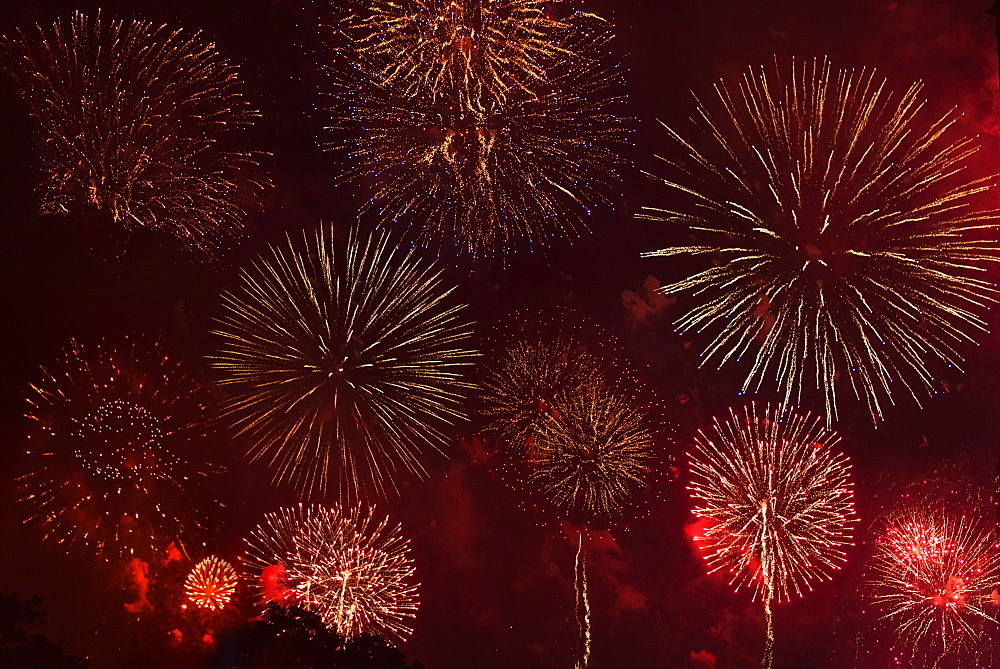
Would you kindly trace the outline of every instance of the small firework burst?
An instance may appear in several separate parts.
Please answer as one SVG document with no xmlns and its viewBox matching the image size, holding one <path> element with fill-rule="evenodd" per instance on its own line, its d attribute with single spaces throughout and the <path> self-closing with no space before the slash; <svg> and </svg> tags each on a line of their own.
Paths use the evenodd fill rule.
<svg viewBox="0 0 1000 669">
<path fill-rule="evenodd" d="M 184 590 L 186 597 L 198 607 L 214 611 L 222 609 L 230 602 L 238 583 L 238 576 L 236 571 L 230 563 L 215 556 L 211 556 L 201 561 L 191 570 L 184 583 Z"/>
<path fill-rule="evenodd" d="M 690 232 L 690 242 L 644 254 L 701 261 L 708 268 L 663 287 L 663 292 L 693 294 L 698 300 L 675 324 L 678 330 L 704 336 L 703 361 L 720 366 L 747 363 L 744 391 L 779 390 L 787 406 L 822 396 L 828 421 L 834 420 L 845 395 L 854 395 L 878 422 L 887 406 L 909 397 L 918 401 L 936 391 L 935 376 L 949 365 L 961 365 L 963 349 L 986 329 L 986 315 L 998 296 L 984 269 L 1000 258 L 995 222 L 998 213 L 988 206 L 989 179 L 975 179 L 966 168 L 977 145 L 961 134 L 955 114 L 927 118 L 918 83 L 899 96 L 871 70 L 836 70 L 825 58 L 748 71 L 736 85 L 717 83 L 712 101 L 698 104 L 690 134 L 667 129 L 684 158 L 666 161 L 670 173 L 661 179 L 676 195 L 675 209 L 650 208 L 643 218 L 670 222 Z"/>
<path fill-rule="evenodd" d="M 205 484 L 217 469 L 192 456 L 194 444 L 203 441 L 208 402 L 205 380 L 182 361 L 166 353 L 163 342 L 130 337 L 118 342 L 102 341 L 86 346 L 71 341 L 59 363 L 43 371 L 40 381 L 30 386 L 28 418 L 33 422 L 31 457 L 37 460 L 34 471 L 21 477 L 22 503 L 31 521 L 39 525 L 47 538 L 66 545 L 84 547 L 100 554 L 125 556 L 146 555 L 174 541 L 181 546 L 200 530 L 204 504 L 214 504 Z"/>
<path fill-rule="evenodd" d="M 688 489 L 695 502 L 694 515 L 708 522 L 707 529 L 697 538 L 712 572 L 726 569 L 731 575 L 730 583 L 738 588 L 747 586 L 764 602 L 768 628 L 764 664 L 769 667 L 773 657 L 772 600 L 784 601 L 803 594 L 816 580 L 827 580 L 846 560 L 845 548 L 850 544 L 855 515 L 848 457 L 833 450 L 840 437 L 823 426 L 821 417 L 775 408 L 759 413 L 755 404 L 742 413 L 731 411 L 727 420 L 715 419 L 709 432 L 699 432 L 689 455 L 691 478 Z"/>
<path fill-rule="evenodd" d="M 635 398 L 613 390 L 596 388 L 560 396 L 552 407 L 555 418 L 541 423 L 533 454 L 529 455 L 532 481 L 552 504 L 570 516 L 581 514 L 588 518 L 609 516 L 619 511 L 645 484 L 644 479 L 651 461 L 652 440 L 644 421 L 642 411 L 632 405 Z"/>
<path fill-rule="evenodd" d="M 914 505 L 891 514 L 885 521 L 870 564 L 872 572 L 869 582 L 872 600 L 884 621 L 895 626 L 895 634 L 910 653 L 941 657 L 975 648 L 986 625 L 996 628 L 1000 611 L 1000 550 L 992 531 L 978 516 L 952 513 L 937 505 Z"/>
<path fill-rule="evenodd" d="M 419 606 L 412 559 L 409 554 L 409 541 L 401 537 L 399 525 L 391 527 L 388 518 L 377 519 L 373 510 L 357 507 L 347 510 L 338 506 L 300 505 L 269 513 L 247 540 L 246 566 L 261 579 L 264 600 L 300 606 L 319 615 L 327 626 L 349 639 L 364 633 L 377 634 L 398 641 L 404 640 L 411 632 L 410 623 Z"/>
<path fill-rule="evenodd" d="M 258 170 L 258 154 L 226 150 L 239 131 L 249 127 L 257 115 L 242 97 L 237 69 L 197 34 L 137 21 L 129 23 L 76 13 L 69 19 L 0 40 L 7 68 L 39 126 L 41 158 L 47 176 L 40 186 L 44 213 L 78 212 L 87 208 L 100 210 L 125 227 L 138 226 L 169 232 L 197 254 L 210 254 L 224 240 L 239 232 L 247 208 L 259 206 L 260 195 L 269 182 Z"/>
<path fill-rule="evenodd" d="M 216 326 L 223 345 L 214 362 L 234 396 L 224 412 L 240 436 L 250 441 L 250 458 L 269 462 L 276 481 L 287 481 L 307 495 L 326 494 L 330 481 L 342 501 L 395 490 L 399 474 L 425 475 L 420 455 L 429 448 L 440 452 L 449 439 L 444 431 L 462 416 L 462 392 L 471 385 L 461 380 L 461 373 L 476 355 L 468 344 L 472 327 L 460 317 L 463 306 L 454 302 L 439 269 L 398 248 L 388 235 L 362 239 L 352 233 L 345 248 L 336 249 L 331 234 L 321 229 L 298 244 L 291 241 L 244 271 L 238 287 L 224 296 L 224 313 Z"/>
</svg>

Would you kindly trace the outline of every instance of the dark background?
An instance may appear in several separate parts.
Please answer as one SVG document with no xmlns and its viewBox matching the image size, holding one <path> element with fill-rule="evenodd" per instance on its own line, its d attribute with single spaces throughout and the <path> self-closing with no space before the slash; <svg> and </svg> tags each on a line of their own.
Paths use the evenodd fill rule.
<svg viewBox="0 0 1000 669">
<path fill-rule="evenodd" d="M 315 146 L 323 120 L 315 87 L 316 8 L 284 0 L 110 0 L 100 5 L 106 17 L 147 20 L 196 29 L 240 66 L 248 97 L 264 114 L 251 139 L 273 155 L 265 164 L 276 182 L 243 245 L 218 266 L 199 265 L 158 246 L 136 247 L 115 263 L 90 250 L 87 228 L 35 214 L 32 122 L 5 79 L 0 86 L 0 260 L 4 346 L 0 347 L 0 509 L 0 591 L 42 596 L 49 618 L 46 635 L 67 640 L 67 651 L 89 656 L 95 668 L 200 662 L 207 651 L 190 638 L 176 648 L 166 642 L 171 629 L 212 628 L 212 621 L 190 620 L 165 593 L 176 565 L 151 566 L 147 608 L 137 616 L 125 608 L 141 599 L 140 580 L 117 563 L 96 563 L 43 544 L 33 528 L 21 525 L 14 480 L 24 466 L 24 392 L 39 366 L 54 358 L 68 338 L 131 332 L 162 332 L 197 356 L 211 351 L 210 323 L 236 266 L 271 241 L 324 219 L 340 227 L 352 224 L 361 201 L 351 187 L 335 187 L 338 161 Z M 614 21 L 633 116 L 640 120 L 630 160 L 635 164 L 614 203 L 588 221 L 595 234 L 541 256 L 520 258 L 503 270 L 452 273 L 484 336 L 516 309 L 566 306 L 605 326 L 677 422 L 678 455 L 699 423 L 739 399 L 735 379 L 697 367 L 697 354 L 669 330 L 675 312 L 669 304 L 644 315 L 637 308 L 647 276 L 673 280 L 669 264 L 638 258 L 663 240 L 662 225 L 632 219 L 640 206 L 662 204 L 668 193 L 645 179 L 639 169 L 657 170 L 652 155 L 666 143 L 654 120 L 679 121 L 691 110 L 690 90 L 705 92 L 715 80 L 780 56 L 830 56 L 835 67 L 876 67 L 898 91 L 921 78 L 931 111 L 959 107 L 968 133 L 983 132 L 983 168 L 998 164 L 995 24 L 985 1 L 739 2 L 732 0 L 589 0 L 586 6 Z M 565 667 L 573 662 L 573 530 L 539 522 L 495 474 L 470 425 L 463 426 L 451 460 L 432 463 L 432 479 L 404 486 L 400 497 L 384 504 L 412 538 L 423 602 L 405 652 L 428 667 Z M 884 666 L 889 660 L 891 635 L 865 610 L 862 583 L 872 520 L 909 490 L 932 488 L 970 500 L 990 494 L 1000 441 L 997 334 L 989 334 L 968 356 L 967 374 L 942 379 L 943 392 L 920 409 L 908 404 L 893 409 L 879 429 L 851 413 L 837 427 L 853 460 L 860 521 L 856 546 L 843 573 L 800 600 L 776 607 L 777 667 Z M 723 579 L 705 576 L 684 529 L 691 519 L 683 486 L 664 477 L 644 517 L 589 538 L 594 667 L 754 666 L 763 645 L 762 613 L 745 592 L 733 594 Z M 266 478 L 235 463 L 219 493 L 231 506 L 220 522 L 218 552 L 235 558 L 242 537 L 264 512 L 290 499 L 289 492 L 269 488 Z M 0 34 L 82 10 L 92 13 L 98 4 L 12 0 L 0 6 Z"/>
</svg>

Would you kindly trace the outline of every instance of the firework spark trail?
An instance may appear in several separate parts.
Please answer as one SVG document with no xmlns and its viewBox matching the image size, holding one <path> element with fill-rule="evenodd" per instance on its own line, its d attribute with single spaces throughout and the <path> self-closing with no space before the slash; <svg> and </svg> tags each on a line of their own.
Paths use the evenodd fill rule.
<svg viewBox="0 0 1000 669">
<path fill-rule="evenodd" d="M 927 651 L 941 658 L 969 646 L 974 647 L 981 636 L 984 623 L 998 624 L 996 592 L 1000 586 L 1000 549 L 988 528 L 976 517 L 956 514 L 932 505 L 904 508 L 889 516 L 878 539 L 871 564 L 872 576 L 869 580 L 873 601 L 880 612 L 880 618 L 895 625 L 895 633 L 909 651 L 916 653 Z"/>
<path fill-rule="evenodd" d="M 802 595 L 817 580 L 827 580 L 846 561 L 845 548 L 851 541 L 851 527 L 855 519 L 848 458 L 831 450 L 839 441 L 839 435 L 824 428 L 820 417 L 769 407 L 761 413 L 753 403 L 742 414 L 732 410 L 727 420 L 715 419 L 709 432 L 699 432 L 689 455 L 691 478 L 688 489 L 695 502 L 694 515 L 711 523 L 697 540 L 703 549 L 711 572 L 727 569 L 737 590 L 746 585 L 764 602 L 769 635 L 762 666 L 770 666 L 773 655 L 772 599 L 780 602 Z"/>
<path fill-rule="evenodd" d="M 203 452 L 209 401 L 205 379 L 189 369 L 183 361 L 167 353 L 163 341 L 124 337 L 121 341 L 101 341 L 85 345 L 72 340 L 57 363 L 42 371 L 40 379 L 29 387 L 27 416 L 38 430 L 32 433 L 31 456 L 38 460 L 33 471 L 19 478 L 22 505 L 28 514 L 28 521 L 40 525 L 45 537 L 70 547 L 82 547 L 106 556 L 147 556 L 173 541 L 182 547 L 202 531 L 202 515 L 211 499 L 208 481 L 218 469 L 189 456 L 195 443 Z"/>
<path fill-rule="evenodd" d="M 586 668 L 589 664 L 591 645 L 590 618 L 590 608 L 587 590 L 586 557 L 582 541 L 583 535 L 580 531 L 574 569 L 574 581 L 578 622 L 580 627 L 580 635 L 582 647 L 581 660 L 575 664 L 578 667 Z"/>
<path fill-rule="evenodd" d="M 713 262 L 711 267 L 662 288 L 665 293 L 692 293 L 699 302 L 676 322 L 677 329 L 707 337 L 702 361 L 720 366 L 752 360 L 743 390 L 757 391 L 777 384 L 787 405 L 799 404 L 814 390 L 823 394 L 828 421 L 837 419 L 836 380 L 842 377 L 877 422 L 900 396 L 922 397 L 935 390 L 934 372 L 962 362 L 960 350 L 986 329 L 986 314 L 998 295 L 982 267 L 1000 259 L 994 224 L 997 213 L 983 202 L 990 180 L 969 178 L 964 167 L 976 151 L 975 142 L 960 135 L 955 114 L 927 119 L 919 83 L 897 96 L 870 70 L 836 70 L 824 59 L 748 71 L 736 86 L 718 83 L 713 103 L 698 102 L 690 136 L 666 128 L 685 158 L 668 161 L 670 176 L 660 179 L 677 194 L 677 209 L 648 208 L 640 217 L 688 226 L 696 241 L 643 254 L 671 258 L 687 256 Z"/>
<path fill-rule="evenodd" d="M 199 607 L 214 611 L 224 608 L 230 601 L 238 583 L 238 575 L 230 563 L 215 556 L 211 556 L 201 561 L 191 570 L 184 583 L 184 591 L 187 598 Z"/>
<path fill-rule="evenodd" d="M 42 164 L 46 175 L 40 187 L 44 213 L 76 212 L 90 207 L 102 211 L 127 228 L 138 225 L 169 232 L 197 254 L 211 254 L 222 241 L 239 232 L 247 208 L 259 206 L 261 192 L 270 184 L 257 167 L 260 154 L 227 150 L 228 144 L 258 116 L 242 97 L 237 69 L 197 34 L 137 21 L 128 23 L 75 12 L 70 19 L 0 39 L 0 53 L 18 89 L 39 125 Z"/>
<path fill-rule="evenodd" d="M 527 1 L 504 3 L 523 7 L 505 16 L 499 3 L 472 2 L 483 26 L 495 21 L 503 27 L 474 33 L 497 47 L 508 60 L 515 51 L 522 55 L 506 64 L 502 76 L 488 67 L 459 68 L 466 74 L 452 75 L 454 59 L 420 60 L 429 71 L 404 75 L 395 69 L 410 56 L 396 54 L 393 40 L 354 38 L 347 50 L 367 45 L 389 50 L 393 57 L 381 57 L 382 67 L 356 55 L 347 64 L 328 67 L 332 121 L 326 149 L 347 149 L 345 178 L 370 183 L 372 193 L 363 209 L 383 220 L 419 221 L 423 227 L 414 233 L 418 243 L 444 250 L 466 252 L 478 259 L 504 260 L 513 250 L 543 248 L 557 239 L 575 236 L 587 230 L 583 219 L 595 205 L 606 203 L 622 161 L 616 154 L 626 141 L 629 125 L 618 113 L 624 99 L 614 92 L 622 79 L 608 63 L 608 25 L 587 14 L 580 26 L 545 18 L 540 2 Z M 408 54 L 430 49 L 456 53 L 436 36 L 420 31 L 398 39 L 422 44 L 406 50 Z M 544 25 L 558 26 L 565 38 L 547 37 L 552 45 L 543 49 L 522 37 Z M 358 22 L 374 33 L 393 32 L 382 24 L 384 17 Z M 478 47 L 472 48 L 476 62 L 494 62 L 490 47 Z M 460 3 L 442 5 L 446 17 Z M 422 19 L 413 25 L 445 25 Z M 395 13 L 404 5 L 385 3 Z M 516 76 L 516 86 L 505 81 Z"/>
<path fill-rule="evenodd" d="M 411 632 L 410 621 L 415 615 L 419 604 L 408 540 L 401 537 L 399 525 L 391 527 L 388 518 L 377 519 L 373 510 L 356 507 L 346 510 L 338 506 L 299 505 L 268 514 L 247 540 L 246 566 L 258 577 L 277 564 L 283 568 L 283 585 L 288 591 L 285 603 L 300 606 L 319 615 L 325 624 L 349 639 L 365 633 L 378 634 L 399 641 L 404 640 Z"/>
<path fill-rule="evenodd" d="M 322 230 L 272 252 L 243 271 L 239 287 L 223 296 L 225 312 L 216 325 L 223 344 L 213 363 L 235 395 L 223 412 L 241 436 L 250 441 L 250 458 L 266 462 L 276 481 L 287 481 L 306 495 L 326 495 L 331 479 L 342 501 L 394 490 L 400 473 L 425 476 L 421 455 L 428 448 L 440 452 L 450 439 L 444 430 L 462 417 L 462 391 L 473 386 L 461 380 L 461 373 L 476 355 L 468 345 L 471 326 L 460 317 L 464 306 L 451 302 L 452 291 L 441 278 L 442 270 L 397 247 L 394 239 L 384 235 L 362 238 L 352 231 L 345 248 L 336 248 L 331 233 Z"/>
</svg>

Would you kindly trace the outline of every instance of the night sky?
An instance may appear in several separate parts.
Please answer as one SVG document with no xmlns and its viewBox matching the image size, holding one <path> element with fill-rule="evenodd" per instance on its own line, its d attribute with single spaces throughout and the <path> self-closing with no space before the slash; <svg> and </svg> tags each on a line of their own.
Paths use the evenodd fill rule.
<svg viewBox="0 0 1000 669">
<path fill-rule="evenodd" d="M 44 598 L 47 637 L 66 640 L 66 651 L 90 657 L 92 667 L 183 666 L 206 656 L 191 639 L 171 647 L 168 633 L 185 625 L 161 589 L 177 565 L 151 566 L 150 605 L 137 615 L 127 609 L 140 599 L 137 578 L 118 563 L 98 563 L 43 543 L 35 528 L 23 525 L 14 479 L 25 471 L 25 392 L 40 366 L 54 359 L 68 339 L 139 332 L 163 335 L 197 359 L 211 352 L 220 292 L 232 286 L 238 266 L 284 235 L 327 221 L 344 230 L 355 221 L 362 199 L 356 187 L 333 183 L 344 166 L 315 143 L 324 123 L 316 87 L 316 9 L 288 0 L 115 1 L 9 0 L 0 7 L 0 34 L 69 15 L 74 9 L 201 30 L 224 56 L 239 64 L 246 94 L 263 116 L 248 136 L 255 148 L 272 153 L 263 163 L 275 182 L 261 212 L 249 215 L 247 240 L 216 265 L 197 264 L 168 246 L 134 244 L 118 261 L 102 258 L 87 224 L 37 215 L 31 118 L 5 78 L 0 96 L 3 243 L 0 249 L 4 346 L 0 347 L 0 591 Z M 930 110 L 961 109 L 968 134 L 982 133 L 982 164 L 996 164 L 998 137 L 995 23 L 985 0 L 886 0 L 826 2 L 703 0 L 588 0 L 587 6 L 615 23 L 614 48 L 624 68 L 629 114 L 638 120 L 623 185 L 587 222 L 593 234 L 499 268 L 469 271 L 459 262 L 447 270 L 483 339 L 517 311 L 555 318 L 564 308 L 607 332 L 620 356 L 655 391 L 676 427 L 672 454 L 680 464 L 691 434 L 719 412 L 746 401 L 733 374 L 698 368 L 697 350 L 669 326 L 680 310 L 650 294 L 649 288 L 679 278 L 668 261 L 638 257 L 662 245 L 665 224 L 633 219 L 640 206 L 663 204 L 670 194 L 641 174 L 658 168 L 652 155 L 668 144 L 656 120 L 681 121 L 692 107 L 691 90 L 704 94 L 718 78 L 783 57 L 829 56 L 834 67 L 876 67 L 898 91 L 921 79 Z M 571 667 L 577 630 L 573 615 L 573 529 L 546 522 L 523 507 L 495 469 L 475 419 L 458 427 L 449 459 L 430 459 L 428 481 L 408 483 L 381 505 L 411 537 L 422 603 L 404 652 L 427 667 Z M 863 411 L 847 411 L 836 427 L 851 458 L 860 522 L 845 570 L 802 599 L 776 607 L 776 667 L 887 667 L 890 636 L 865 608 L 862 583 L 873 520 L 908 491 L 933 489 L 979 503 L 988 515 L 1000 442 L 1000 342 L 993 322 L 980 347 L 967 349 L 966 373 L 939 378 L 943 391 L 920 408 L 902 401 L 876 429 Z M 755 667 L 763 645 L 763 614 L 747 592 L 734 593 L 722 577 L 708 576 L 689 539 L 692 519 L 682 473 L 660 476 L 639 517 L 590 535 L 588 544 L 593 632 L 592 667 Z M 229 507 L 218 515 L 217 552 L 235 561 L 243 538 L 265 512 L 296 499 L 290 490 L 272 487 L 266 474 L 241 462 L 234 445 L 218 495 Z"/>
</svg>

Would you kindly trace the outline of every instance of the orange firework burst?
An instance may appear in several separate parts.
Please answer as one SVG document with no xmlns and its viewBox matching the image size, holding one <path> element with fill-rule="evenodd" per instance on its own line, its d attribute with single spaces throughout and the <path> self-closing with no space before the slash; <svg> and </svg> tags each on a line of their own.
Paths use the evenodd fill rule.
<svg viewBox="0 0 1000 669">
<path fill-rule="evenodd" d="M 210 476 L 219 470 L 204 461 L 209 400 L 206 379 L 182 360 L 167 353 L 164 341 L 125 337 L 119 341 L 100 341 L 85 346 L 73 340 L 58 363 L 43 371 L 28 393 L 29 417 L 33 423 L 31 459 L 35 460 L 34 471 L 20 478 L 23 505 L 31 521 L 39 524 L 47 538 L 68 546 L 84 547 L 104 555 L 145 556 L 175 542 L 181 547 L 201 533 L 205 508 L 219 504 L 211 496 Z"/>
<path fill-rule="evenodd" d="M 736 589 L 746 585 L 764 602 L 768 628 L 764 664 L 770 666 L 773 656 L 772 600 L 783 601 L 803 594 L 812 581 L 828 579 L 846 561 L 845 548 L 850 542 L 852 525 L 855 519 L 848 458 L 832 450 L 839 440 L 837 433 L 824 428 L 820 417 L 770 407 L 760 414 L 753 404 L 743 413 L 731 412 L 727 420 L 715 419 L 709 432 L 699 432 L 689 456 L 691 479 L 689 490 L 695 502 L 694 514 L 709 524 L 702 536 L 697 537 L 712 571 L 727 570 Z"/>
<path fill-rule="evenodd" d="M 892 514 L 886 521 L 872 559 L 870 585 L 873 600 L 883 620 L 895 625 L 895 633 L 912 653 L 926 652 L 939 657 L 975 646 L 985 624 L 1000 624 L 997 619 L 1000 603 L 997 593 L 1000 588 L 1000 549 L 990 530 L 978 517 L 952 513 L 937 506 L 915 505 Z"/>
<path fill-rule="evenodd" d="M 199 35 L 139 21 L 127 22 L 85 16 L 77 11 L 69 20 L 0 40 L 8 68 L 39 127 L 41 155 L 46 177 L 41 186 L 43 212 L 63 213 L 95 208 L 127 228 L 136 225 L 169 232 L 198 254 L 208 253 L 241 228 L 246 207 L 259 205 L 260 193 L 269 182 L 259 172 L 256 154 L 225 149 L 239 131 L 250 126 L 257 114 L 241 96 L 237 69 Z"/>
<path fill-rule="evenodd" d="M 185 596 L 197 606 L 214 611 L 224 608 L 230 601 L 236 589 L 238 578 L 237 572 L 230 563 L 215 556 L 210 556 L 197 564 L 191 571 L 187 577 L 184 586 Z"/>
<path fill-rule="evenodd" d="M 966 167 L 977 148 L 975 141 L 962 135 L 955 116 L 927 117 L 918 83 L 899 96 L 871 70 L 837 70 L 825 58 L 747 71 L 736 84 L 718 83 L 710 101 L 699 102 L 688 133 L 667 129 L 684 158 L 666 161 L 668 171 L 662 181 L 672 189 L 671 209 L 651 209 L 642 218 L 671 222 L 688 240 L 644 255 L 692 259 L 701 270 L 663 287 L 663 292 L 692 294 L 698 301 L 675 323 L 679 331 L 704 336 L 704 364 L 745 365 L 745 390 L 775 389 L 789 405 L 822 396 L 828 421 L 834 420 L 844 396 L 853 395 L 880 421 L 886 407 L 908 396 L 918 401 L 936 391 L 935 376 L 949 365 L 961 365 L 963 349 L 985 330 L 987 312 L 997 299 L 996 287 L 984 269 L 1000 260 L 995 222 L 997 215 L 986 198 L 993 176 L 977 180 Z"/>
</svg>

